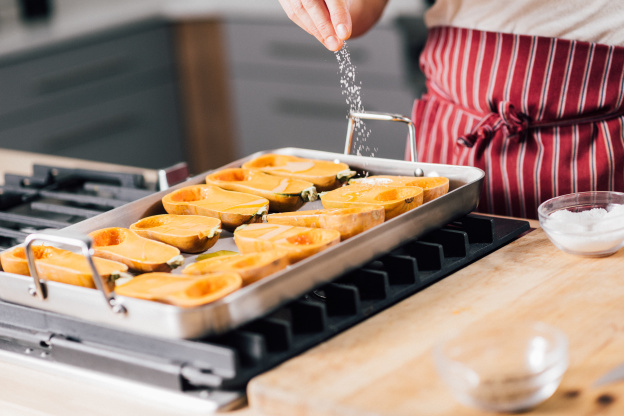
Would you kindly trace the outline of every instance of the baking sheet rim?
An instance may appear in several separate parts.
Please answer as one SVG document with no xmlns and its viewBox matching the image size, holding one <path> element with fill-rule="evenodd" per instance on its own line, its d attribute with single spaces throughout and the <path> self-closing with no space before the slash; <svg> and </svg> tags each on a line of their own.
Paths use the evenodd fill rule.
<svg viewBox="0 0 624 416">
<path fill-rule="evenodd" d="M 255 317 L 269 313 L 290 300 L 298 298 L 319 285 L 332 280 L 339 275 L 371 260 L 377 255 L 395 248 L 397 238 L 387 238 L 388 232 L 396 233 L 409 231 L 409 238 L 414 238 L 470 212 L 476 207 L 484 174 L 482 170 L 472 167 L 432 164 L 348 155 L 299 148 L 283 148 L 258 152 L 219 168 L 233 167 L 262 154 L 271 153 L 293 154 L 304 157 L 342 161 L 357 169 L 381 170 L 387 174 L 400 174 L 395 171 L 413 170 L 417 168 L 434 169 L 439 173 L 449 169 L 468 172 L 472 177 L 465 183 L 439 198 L 363 233 L 256 283 L 241 289 L 216 302 L 193 308 L 185 308 L 132 298 L 119 297 L 128 310 L 127 316 L 115 316 L 108 308 L 101 293 L 85 288 L 47 281 L 48 299 L 41 301 L 28 295 L 27 287 L 33 282 L 31 278 L 0 271 L 0 299 L 10 302 L 48 311 L 63 314 L 116 328 L 168 338 L 194 338 L 221 333 L 244 324 Z M 178 188 L 202 182 L 208 171 L 167 190 L 156 193 L 66 228 L 63 230 L 86 232 L 113 225 L 108 218 L 117 218 L 121 212 L 127 217 L 131 211 L 148 212 L 158 204 L 164 195 Z M 426 214 L 420 214 L 435 211 L 436 207 L 446 212 L 434 221 L 429 217 L 428 226 L 416 233 L 406 223 L 422 219 Z M 375 233 L 379 245 L 365 254 L 367 237 Z M 62 300 L 80 304 L 76 299 L 82 299 L 82 316 Z M 328 270 L 328 265 L 336 265 L 336 257 L 347 256 L 341 263 L 340 272 Z M 303 279 L 296 276 L 298 270 L 310 276 L 311 281 L 295 287 Z M 159 325 L 145 325 L 146 315 L 161 321 Z M 461 203 L 452 205 L 458 209 L 448 209 L 456 198 Z M 267 300 L 266 293 L 273 297 Z M 101 225 L 102 220 L 109 225 Z"/>
</svg>

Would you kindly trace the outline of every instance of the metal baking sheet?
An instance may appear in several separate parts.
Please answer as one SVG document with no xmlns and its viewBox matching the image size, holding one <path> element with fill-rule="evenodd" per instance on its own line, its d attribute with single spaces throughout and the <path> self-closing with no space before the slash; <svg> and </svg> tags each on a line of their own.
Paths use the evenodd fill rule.
<svg viewBox="0 0 624 416">
<path fill-rule="evenodd" d="M 29 287 L 33 282 L 32 278 L 0 271 L 0 299 L 5 301 L 76 317 L 88 321 L 124 330 L 168 338 L 196 338 L 222 333 L 271 312 L 280 306 L 353 269 L 357 268 L 399 246 L 402 242 L 423 235 L 473 211 L 477 206 L 484 176 L 480 169 L 471 167 L 422 163 L 348 155 L 295 148 L 280 148 L 256 153 L 220 168 L 239 167 L 242 163 L 266 153 L 278 153 L 316 159 L 335 160 L 346 163 L 354 170 L 376 174 L 412 176 L 420 168 L 426 176 L 444 176 L 450 179 L 449 193 L 438 198 L 272 275 L 243 288 L 215 302 L 200 307 L 184 308 L 150 301 L 118 296 L 128 312 L 124 314 L 115 314 L 110 310 L 102 293 L 96 290 L 54 282 L 46 282 L 47 296 L 44 300 L 29 295 Z M 126 227 L 147 216 L 165 213 L 161 203 L 162 197 L 178 188 L 190 185 L 204 183 L 207 172 L 196 176 L 168 190 L 159 192 L 66 228 L 62 232 L 84 234 L 106 227 Z M 231 233 L 224 231 L 219 240 L 208 252 L 220 250 L 237 250 Z M 171 272 L 177 275 L 185 265 L 195 262 L 197 255 L 185 255 L 185 264 Z M 322 209 L 321 200 L 305 204 L 302 209 Z"/>
</svg>

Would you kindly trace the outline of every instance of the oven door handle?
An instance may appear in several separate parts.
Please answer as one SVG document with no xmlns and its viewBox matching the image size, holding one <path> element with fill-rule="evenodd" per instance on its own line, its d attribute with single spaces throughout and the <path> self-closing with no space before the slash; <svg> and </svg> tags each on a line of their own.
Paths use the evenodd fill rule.
<svg viewBox="0 0 624 416">
<path fill-rule="evenodd" d="M 349 113 L 344 155 L 350 155 L 353 143 L 353 138 L 354 130 L 357 124 L 356 119 L 359 120 L 363 119 L 383 121 L 401 122 L 407 124 L 408 128 L 410 153 L 412 163 L 413 162 L 417 162 L 417 156 L 415 130 L 413 122 L 410 118 L 399 114 L 376 112 L 352 112 Z"/>
<path fill-rule="evenodd" d="M 45 287 L 42 283 L 36 268 L 34 254 L 32 248 L 33 242 L 38 241 L 60 244 L 79 248 L 86 259 L 91 271 L 96 288 L 103 293 L 107 304 L 112 311 L 117 314 L 125 314 L 127 311 L 117 298 L 113 290 L 111 290 L 97 270 L 93 259 L 92 238 L 86 235 L 76 234 L 71 234 L 63 231 L 51 230 L 47 230 L 42 232 L 28 235 L 25 240 L 25 250 L 29 268 L 34 284 L 29 286 L 29 294 L 42 300 L 47 299 L 47 292 Z"/>
</svg>

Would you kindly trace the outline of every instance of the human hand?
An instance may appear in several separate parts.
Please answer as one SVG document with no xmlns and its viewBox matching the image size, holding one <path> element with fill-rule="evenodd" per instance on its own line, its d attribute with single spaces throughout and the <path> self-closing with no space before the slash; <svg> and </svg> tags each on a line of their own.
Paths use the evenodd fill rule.
<svg viewBox="0 0 624 416">
<path fill-rule="evenodd" d="M 282 7 L 291 20 L 307 32 L 312 35 L 328 49 L 332 51 L 336 51 L 341 49 L 344 41 L 350 37 L 352 32 L 352 23 L 349 8 L 353 0 L 279 0 Z"/>
</svg>

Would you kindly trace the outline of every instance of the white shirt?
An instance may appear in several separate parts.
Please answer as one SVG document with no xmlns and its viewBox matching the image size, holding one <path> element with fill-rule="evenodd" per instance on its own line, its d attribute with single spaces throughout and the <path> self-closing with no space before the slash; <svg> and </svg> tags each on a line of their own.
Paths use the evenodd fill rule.
<svg viewBox="0 0 624 416">
<path fill-rule="evenodd" d="M 425 13 L 425 20 L 427 27 L 440 26 L 451 26 L 507 33 L 552 37 L 593 42 L 611 45 L 624 46 L 624 1 L 620 0 L 436 0 L 435 4 Z"/>
</svg>

